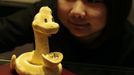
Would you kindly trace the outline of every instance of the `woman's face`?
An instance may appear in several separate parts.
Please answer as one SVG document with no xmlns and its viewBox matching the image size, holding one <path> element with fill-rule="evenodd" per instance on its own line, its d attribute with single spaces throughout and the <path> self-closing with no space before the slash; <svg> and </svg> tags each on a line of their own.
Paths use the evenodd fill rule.
<svg viewBox="0 0 134 75">
<path fill-rule="evenodd" d="M 94 38 L 98 36 L 105 26 L 106 24 L 106 18 L 107 12 L 106 7 L 101 0 L 93 0 L 94 2 L 87 0 L 58 0 L 58 14 L 59 18 L 63 24 L 70 32 L 72 34 L 77 38 L 81 40 L 84 40 Z"/>
</svg>

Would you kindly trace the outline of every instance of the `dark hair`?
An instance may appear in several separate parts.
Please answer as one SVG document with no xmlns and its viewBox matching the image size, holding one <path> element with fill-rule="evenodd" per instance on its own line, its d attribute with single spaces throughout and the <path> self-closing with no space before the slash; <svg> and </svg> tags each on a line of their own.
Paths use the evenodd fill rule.
<svg viewBox="0 0 134 75">
<path fill-rule="evenodd" d="M 104 31 L 106 36 L 108 37 L 106 38 L 112 38 L 110 39 L 118 38 L 119 35 L 120 37 L 120 32 L 121 34 L 124 28 L 125 23 L 128 21 L 127 18 L 130 12 L 132 5 L 132 0 L 105 0 L 104 2 L 106 5 L 108 13 L 108 18 L 107 25 Z"/>
<path fill-rule="evenodd" d="M 132 4 L 132 0 L 105 0 L 105 3 L 107 7 L 108 12 L 108 16 L 110 19 L 111 20 L 115 19 L 113 20 L 117 19 L 118 22 L 119 20 L 123 22 L 125 22 L 122 20 L 126 20 L 127 16 L 128 17 Z"/>
<path fill-rule="evenodd" d="M 115 16 L 119 22 L 120 19 L 121 21 L 126 19 L 129 14 L 132 4 L 132 0 L 88 0 L 88 2 L 95 3 L 100 3 L 98 2 L 103 3 L 106 5 L 108 12 L 108 17 L 110 20 L 115 19 Z M 118 15 L 118 19 L 117 17 Z"/>
<path fill-rule="evenodd" d="M 106 27 L 103 31 L 103 35 L 101 36 L 104 36 L 106 38 L 112 38 L 113 40 L 113 36 L 118 36 L 114 38 L 117 38 L 120 34 L 120 32 L 121 34 L 123 30 L 121 29 L 124 29 L 125 22 L 127 21 L 127 18 L 130 12 L 132 5 L 132 0 L 87 0 L 90 2 L 102 2 L 106 5 L 108 14 L 107 15 L 107 23 Z"/>
</svg>

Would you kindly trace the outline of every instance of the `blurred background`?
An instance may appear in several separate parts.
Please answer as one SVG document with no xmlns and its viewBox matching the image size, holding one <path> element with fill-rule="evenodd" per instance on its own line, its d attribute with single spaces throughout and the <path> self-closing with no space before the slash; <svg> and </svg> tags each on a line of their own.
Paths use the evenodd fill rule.
<svg viewBox="0 0 134 75">
<path fill-rule="evenodd" d="M 39 0 L 0 0 L 0 17 L 8 16 L 9 15 L 13 13 L 26 8 L 36 2 L 41 1 Z M 31 43 L 30 45 L 29 43 L 22 46 L 18 47 L 17 47 L 12 51 L 7 52 L 3 53 L 0 53 L 0 59 L 11 59 L 12 54 L 16 54 L 17 56 L 23 53 L 24 52 L 33 50 L 33 44 Z"/>
<path fill-rule="evenodd" d="M 34 3 L 39 1 L 41 0 L 0 0 L 0 17 L 8 16 L 9 15 L 13 13 L 22 9 L 24 9 Z M 8 52 L 4 53 L 0 53 L 0 59 L 10 59 L 12 55 L 12 54 L 16 54 L 17 56 L 24 52 L 33 50 L 33 44 L 31 43 L 32 44 L 28 44 L 18 47 L 16 47 L 15 50 Z M 134 25 L 134 0 L 133 1 L 133 6 L 130 14 L 128 18 Z"/>
</svg>

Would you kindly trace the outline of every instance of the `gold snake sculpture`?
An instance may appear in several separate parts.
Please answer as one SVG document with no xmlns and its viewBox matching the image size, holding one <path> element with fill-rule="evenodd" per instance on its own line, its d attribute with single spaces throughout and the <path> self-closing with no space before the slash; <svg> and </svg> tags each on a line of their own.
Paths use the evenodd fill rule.
<svg viewBox="0 0 134 75">
<path fill-rule="evenodd" d="M 52 36 L 50 35 L 52 34 L 56 34 L 58 32 L 59 28 L 59 24 L 54 22 L 52 19 L 53 19 L 52 12 L 50 8 L 46 6 L 42 7 L 41 7 L 39 11 L 35 16 L 33 21 L 32 24 L 33 29 L 35 38 L 35 50 L 34 50 L 30 52 L 26 52 L 22 54 L 16 58 L 16 55 L 12 55 L 11 62 L 10 61 L 10 66 L 12 70 L 15 69 L 18 74 L 21 75 L 61 75 L 62 70 L 62 66 L 61 62 L 63 58 L 63 54 L 59 52 L 50 52 L 49 49 L 49 42 L 48 37 Z"/>
</svg>

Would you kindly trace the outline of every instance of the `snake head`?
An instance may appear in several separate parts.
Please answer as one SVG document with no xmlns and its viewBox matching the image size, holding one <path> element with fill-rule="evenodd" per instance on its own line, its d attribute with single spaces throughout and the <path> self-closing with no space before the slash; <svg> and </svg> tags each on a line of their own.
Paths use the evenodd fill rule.
<svg viewBox="0 0 134 75">
<path fill-rule="evenodd" d="M 58 32 L 59 28 L 59 24 L 53 21 L 53 18 L 51 9 L 47 7 L 42 7 L 39 12 L 39 13 L 36 14 L 32 23 L 33 27 L 34 30 L 40 32 L 40 33 L 49 34 L 56 34 Z"/>
<path fill-rule="evenodd" d="M 42 25 L 34 25 L 33 28 L 34 30 L 41 33 L 50 35 L 51 34 L 56 34 L 58 32 L 59 28 L 59 24 L 54 22 L 49 22 L 45 23 L 42 23 Z"/>
</svg>

